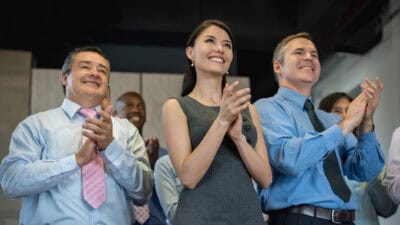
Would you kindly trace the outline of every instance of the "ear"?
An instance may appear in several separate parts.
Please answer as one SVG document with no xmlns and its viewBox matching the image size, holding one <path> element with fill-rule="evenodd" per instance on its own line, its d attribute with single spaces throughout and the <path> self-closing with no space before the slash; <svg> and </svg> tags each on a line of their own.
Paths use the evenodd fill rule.
<svg viewBox="0 0 400 225">
<path fill-rule="evenodd" d="M 279 75 L 279 77 L 281 76 L 282 72 L 282 64 L 277 60 L 275 60 L 273 64 L 274 73 Z"/>
<path fill-rule="evenodd" d="M 194 61 L 193 52 L 193 48 L 191 47 L 187 47 L 185 53 L 186 51 L 186 57 L 192 61 L 193 62 Z"/>
<path fill-rule="evenodd" d="M 66 87 L 67 84 L 67 80 L 68 76 L 66 73 L 62 73 L 61 78 L 62 85 Z"/>
</svg>

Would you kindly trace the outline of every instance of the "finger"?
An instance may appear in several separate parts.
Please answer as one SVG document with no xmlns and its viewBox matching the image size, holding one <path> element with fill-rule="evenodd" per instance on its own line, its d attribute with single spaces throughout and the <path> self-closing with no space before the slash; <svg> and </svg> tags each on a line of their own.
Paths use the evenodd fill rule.
<svg viewBox="0 0 400 225">
<path fill-rule="evenodd" d="M 106 123 L 103 121 L 98 119 L 92 118 L 86 118 L 86 120 L 84 124 L 83 122 L 83 126 L 87 126 L 90 125 L 96 126 L 102 128 L 104 128 Z M 89 126 L 91 127 L 93 126 Z"/>
<path fill-rule="evenodd" d="M 82 135 L 88 138 L 88 140 L 90 139 L 94 141 L 98 141 L 98 139 L 99 135 L 92 132 L 88 130 L 83 130 L 82 133 Z"/>
<path fill-rule="evenodd" d="M 366 83 L 361 83 L 360 85 L 362 89 L 374 89 L 375 90 L 377 88 L 376 85 L 368 82 L 364 82 Z"/>
<path fill-rule="evenodd" d="M 378 90 L 383 90 L 384 87 L 383 84 L 382 80 L 377 76 L 376 75 L 375 80 L 376 81 L 378 88 Z"/>
<path fill-rule="evenodd" d="M 91 123 L 84 123 L 82 126 L 83 130 L 85 130 L 95 133 L 101 133 L 102 129 L 98 125 Z"/>
<path fill-rule="evenodd" d="M 373 99 L 373 95 L 366 89 L 365 88 L 363 92 L 364 94 L 367 98 L 368 99 Z"/>
<path fill-rule="evenodd" d="M 242 97 L 236 101 L 240 104 L 238 104 L 239 106 L 247 103 L 250 103 L 251 95 L 247 94 L 249 95 L 246 95 Z"/>
<path fill-rule="evenodd" d="M 367 98 L 366 94 L 364 93 L 364 89 L 353 101 L 351 104 L 354 102 L 354 104 L 358 104 L 366 100 Z"/>
<path fill-rule="evenodd" d="M 247 96 L 245 96 L 241 98 L 237 101 L 235 103 L 232 108 L 233 108 L 233 114 L 237 114 L 237 113 L 241 112 L 248 107 L 249 104 L 250 106 L 250 102 L 251 96 L 249 95 Z"/>
<path fill-rule="evenodd" d="M 111 117 L 110 113 L 109 113 L 105 111 L 100 111 L 98 112 L 102 119 L 102 121 L 106 122 L 110 122 L 111 121 Z M 110 109 L 111 106 L 111 110 L 112 110 L 112 109 L 111 105 L 110 107 L 109 105 L 106 110 L 108 109 L 109 111 Z"/>
<path fill-rule="evenodd" d="M 238 97 L 245 95 L 251 94 L 249 93 L 251 92 L 250 88 L 245 88 L 241 89 L 235 92 L 235 95 Z"/>
<path fill-rule="evenodd" d="M 112 105 L 108 105 L 106 109 L 105 108 L 105 112 L 109 114 L 110 116 L 111 114 L 113 109 Z"/>
<path fill-rule="evenodd" d="M 376 91 L 376 89 L 366 84 L 362 84 L 361 86 L 363 90 L 363 91 L 367 96 L 367 97 L 371 99 L 375 95 Z"/>
<path fill-rule="evenodd" d="M 359 99 L 359 103 L 362 104 L 366 104 L 368 102 L 369 98 L 365 92 L 363 92 L 360 97 Z"/>
<path fill-rule="evenodd" d="M 374 83 L 368 78 L 366 78 L 365 81 L 367 85 L 367 86 L 371 87 L 375 89 L 377 89 L 377 85 Z"/>
<path fill-rule="evenodd" d="M 239 112 L 241 112 L 249 107 L 250 103 L 251 102 L 247 102 L 245 103 L 240 106 L 239 107 Z"/>
<path fill-rule="evenodd" d="M 231 84 L 226 83 L 228 84 L 225 89 L 228 91 L 233 93 L 234 89 L 239 85 L 239 81 L 235 81 Z"/>
</svg>

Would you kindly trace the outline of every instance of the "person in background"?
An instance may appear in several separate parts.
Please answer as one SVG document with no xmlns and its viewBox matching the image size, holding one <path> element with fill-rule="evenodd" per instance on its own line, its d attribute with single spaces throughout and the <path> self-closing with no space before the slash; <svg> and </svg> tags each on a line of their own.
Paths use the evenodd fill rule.
<svg viewBox="0 0 400 225">
<path fill-rule="evenodd" d="M 161 206 L 165 215 L 167 216 L 169 224 L 173 224 L 172 223 L 178 204 L 179 196 L 183 188 L 183 186 L 178 177 L 170 159 L 168 155 L 166 155 L 159 158 L 155 165 L 154 174 L 155 187 L 159 200 Z"/>
<path fill-rule="evenodd" d="M 399 127 L 394 130 L 394 131 L 392 135 L 391 142 L 389 150 L 388 164 L 387 169 L 387 173 L 388 191 L 389 195 L 395 204 L 400 204 L 400 127 Z"/>
<path fill-rule="evenodd" d="M 387 191 L 386 175 L 385 167 L 376 178 L 369 182 L 358 182 L 353 180 L 345 179 L 352 193 L 355 195 L 358 205 L 356 212 L 355 225 L 380 225 L 378 216 L 381 216 L 385 218 L 389 217 L 395 213 L 397 209 L 397 205 L 390 198 Z M 344 92 L 336 92 L 328 95 L 320 101 L 319 109 L 329 112 L 337 114 L 340 118 L 344 119 L 350 104 L 353 100 L 353 98 Z M 357 137 L 357 129 L 353 132 Z"/>
<path fill-rule="evenodd" d="M 22 207 L 20 215 L 20 224 L 41 224 L 64 225 L 91 224 L 132 224 L 132 217 L 131 200 L 138 204 L 143 204 L 151 193 L 153 185 L 153 177 L 146 153 L 144 142 L 137 129 L 125 120 L 111 117 L 111 106 L 101 111 L 101 103 L 106 93 L 110 77 L 110 63 L 99 48 L 87 46 L 75 49 L 68 54 L 62 67 L 61 81 L 64 90 L 65 98 L 60 107 L 32 115 L 21 122 L 16 128 L 11 138 L 9 153 L 3 160 L 0 166 L 0 178 L 2 187 L 6 196 L 10 198 L 22 198 Z"/>
<path fill-rule="evenodd" d="M 373 115 L 379 103 L 380 96 L 383 86 L 378 78 L 375 83 L 368 79 L 361 85 L 363 91 L 352 101 L 343 121 L 335 115 L 319 110 L 315 110 L 311 97 L 312 89 L 319 79 L 321 67 L 316 46 L 308 33 L 303 32 L 290 35 L 281 40 L 274 50 L 272 64 L 279 86 L 278 92 L 272 97 L 257 100 L 255 106 L 259 114 L 273 172 L 273 181 L 268 189 L 259 188 L 259 194 L 263 211 L 269 215 L 268 223 L 274 225 L 341 224 L 352 225 L 355 217 L 353 210 L 357 208 L 355 196 L 351 194 L 343 179 L 344 175 L 358 181 L 369 181 L 378 175 L 384 164 L 384 157 L 374 132 Z M 352 132 L 357 126 L 361 130 L 358 140 Z"/>
<path fill-rule="evenodd" d="M 131 91 L 132 92 L 127 92 L 118 97 L 115 103 L 115 109 L 113 113 L 114 116 L 127 119 L 130 122 L 138 129 L 140 134 L 143 135 L 142 131 L 144 126 L 146 122 L 146 106 L 145 102 L 143 98 L 139 93 Z M 166 218 L 162 211 L 162 209 L 158 199 L 157 193 L 153 187 L 153 193 L 151 197 L 150 201 L 148 201 L 149 217 L 144 219 L 142 224 L 147 225 L 162 225 L 166 224 Z M 145 140 L 146 148 L 151 167 L 154 171 L 154 166 L 158 158 L 159 157 L 168 153 L 164 148 L 160 147 L 158 139 L 156 137 L 152 137 Z M 139 221 L 137 220 L 136 224 L 139 224 Z M 140 210 L 137 206 L 135 209 Z"/>
<path fill-rule="evenodd" d="M 182 97 L 167 100 L 163 105 L 162 114 L 163 132 L 166 140 L 169 157 L 181 182 L 184 187 L 180 195 L 178 204 L 173 221 L 173 225 L 221 225 L 225 224 L 258 225 L 264 224 L 259 202 L 253 187 L 252 178 L 265 188 L 270 184 L 272 177 L 258 116 L 254 108 L 250 103 L 250 88 L 236 90 L 240 82 L 226 83 L 226 75 L 232 61 L 234 45 L 231 31 L 226 24 L 218 20 L 205 20 L 191 34 L 186 46 L 186 54 L 188 65 L 188 69 L 183 81 Z"/>
</svg>

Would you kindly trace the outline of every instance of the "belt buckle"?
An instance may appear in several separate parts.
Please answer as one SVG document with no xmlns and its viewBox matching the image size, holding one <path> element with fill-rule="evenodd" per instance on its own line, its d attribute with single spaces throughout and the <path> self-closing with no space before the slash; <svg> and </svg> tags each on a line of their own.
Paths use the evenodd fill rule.
<svg viewBox="0 0 400 225">
<path fill-rule="evenodd" d="M 335 211 L 337 210 L 332 209 L 331 212 L 331 222 L 335 223 L 336 224 L 340 224 L 343 222 L 337 221 L 335 221 Z"/>
</svg>

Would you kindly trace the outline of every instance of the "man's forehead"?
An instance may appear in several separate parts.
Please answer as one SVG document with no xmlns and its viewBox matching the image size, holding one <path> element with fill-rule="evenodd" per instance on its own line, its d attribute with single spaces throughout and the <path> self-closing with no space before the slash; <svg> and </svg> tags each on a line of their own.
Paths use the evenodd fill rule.
<svg viewBox="0 0 400 225">
<path fill-rule="evenodd" d="M 127 95 L 125 96 L 120 100 L 126 103 L 129 102 L 139 103 L 144 104 L 144 102 L 142 98 L 136 95 Z"/>
<path fill-rule="evenodd" d="M 95 52 L 91 52 L 87 51 L 85 52 L 80 52 L 75 55 L 75 59 L 74 61 L 78 63 L 81 62 L 88 62 L 100 64 L 108 68 L 110 68 L 110 65 L 107 59 L 106 59 L 101 55 Z"/>
<path fill-rule="evenodd" d="M 312 49 L 316 51 L 317 51 L 315 44 L 310 40 L 305 38 L 296 38 L 292 40 L 291 40 L 286 44 L 285 48 L 288 49 L 292 49 L 303 48 Z"/>
</svg>

